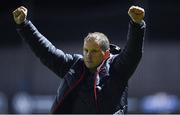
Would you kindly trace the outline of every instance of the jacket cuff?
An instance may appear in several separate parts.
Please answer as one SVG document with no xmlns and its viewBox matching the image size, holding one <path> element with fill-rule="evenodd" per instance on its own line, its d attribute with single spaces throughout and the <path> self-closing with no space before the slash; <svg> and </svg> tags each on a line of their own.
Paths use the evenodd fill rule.
<svg viewBox="0 0 180 115">
<path fill-rule="evenodd" d="M 146 26 L 146 24 L 144 20 L 143 20 L 139 23 L 135 23 L 134 21 L 130 20 L 130 24 L 135 27 L 138 28 L 145 28 Z"/>
<path fill-rule="evenodd" d="M 29 22 L 29 20 L 25 20 L 24 22 L 20 24 L 16 24 L 16 27 L 19 28 L 25 27 Z"/>
</svg>

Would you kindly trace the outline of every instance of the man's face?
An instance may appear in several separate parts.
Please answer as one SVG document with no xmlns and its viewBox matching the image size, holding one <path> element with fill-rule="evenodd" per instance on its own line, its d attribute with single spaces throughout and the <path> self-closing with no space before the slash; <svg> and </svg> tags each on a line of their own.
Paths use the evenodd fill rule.
<svg viewBox="0 0 180 115">
<path fill-rule="evenodd" d="M 88 68 L 92 71 L 95 71 L 98 66 L 103 60 L 103 58 L 105 54 L 105 52 L 101 50 L 101 49 L 97 42 L 93 40 L 88 40 L 90 41 L 85 41 L 84 44 L 83 48 L 84 62 L 87 68 Z"/>
</svg>

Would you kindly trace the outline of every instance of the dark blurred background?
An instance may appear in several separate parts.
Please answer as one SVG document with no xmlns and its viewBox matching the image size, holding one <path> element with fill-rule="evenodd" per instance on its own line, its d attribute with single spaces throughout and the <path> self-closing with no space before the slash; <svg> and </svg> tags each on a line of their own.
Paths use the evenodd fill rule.
<svg viewBox="0 0 180 115">
<path fill-rule="evenodd" d="M 48 113 L 55 95 L 57 88 L 60 83 L 61 79 L 45 67 L 40 62 L 31 51 L 27 45 L 19 36 L 16 31 L 16 26 L 14 23 L 12 15 L 13 10 L 22 5 L 28 8 L 28 17 L 39 30 L 44 35 L 57 47 L 68 53 L 82 53 L 83 38 L 90 32 L 98 31 L 105 33 L 109 38 L 111 43 L 113 43 L 123 47 L 125 43 L 127 34 L 129 18 L 127 14 L 128 8 L 132 5 L 137 5 L 143 7 L 146 12 L 145 20 L 147 25 L 146 36 L 144 47 L 144 53 L 141 62 L 129 83 L 129 113 L 180 113 L 180 87 L 179 83 L 180 79 L 180 28 L 179 30 L 180 22 L 180 1 L 176 0 L 161 0 L 157 1 L 143 0 L 77 0 L 60 0 L 43 1 L 37 0 L 1 0 L 0 3 L 0 113 Z"/>
</svg>

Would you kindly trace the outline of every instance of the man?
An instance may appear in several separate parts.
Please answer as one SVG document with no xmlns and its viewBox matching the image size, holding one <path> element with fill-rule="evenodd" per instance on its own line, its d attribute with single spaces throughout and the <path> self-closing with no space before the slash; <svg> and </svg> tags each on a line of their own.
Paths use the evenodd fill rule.
<svg viewBox="0 0 180 115">
<path fill-rule="evenodd" d="M 32 21 L 26 19 L 27 15 L 27 9 L 22 6 L 18 8 L 13 12 L 14 21 L 17 25 L 17 30 L 21 37 L 25 40 L 36 55 L 36 56 L 40 58 L 41 62 L 54 72 L 60 77 L 62 78 L 61 83 L 57 91 L 57 95 L 52 107 L 52 113 L 107 113 L 111 114 L 116 113 L 127 113 L 127 97 L 128 81 L 134 72 L 141 58 L 142 54 L 143 41 L 145 28 L 145 23 L 143 20 L 145 13 L 143 8 L 136 6 L 131 6 L 128 11 L 128 13 L 131 19 L 129 26 L 128 39 L 126 44 L 122 51 L 115 45 L 110 45 L 108 38 L 104 34 L 99 32 L 89 33 L 87 37 L 86 36 L 84 40 L 83 51 L 83 56 L 78 54 L 66 54 L 61 50 L 52 45 L 50 41 L 43 36 L 35 27 L 31 22 Z"/>
</svg>

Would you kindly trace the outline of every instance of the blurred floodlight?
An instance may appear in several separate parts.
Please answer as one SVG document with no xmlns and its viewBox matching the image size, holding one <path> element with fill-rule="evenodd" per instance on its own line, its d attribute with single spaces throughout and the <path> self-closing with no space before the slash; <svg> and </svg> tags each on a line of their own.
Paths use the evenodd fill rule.
<svg viewBox="0 0 180 115">
<path fill-rule="evenodd" d="M 52 105 L 54 96 L 50 95 L 34 95 L 36 96 L 29 95 L 26 93 L 18 93 L 18 94 L 14 96 L 13 101 L 13 107 L 16 113 L 50 113 L 50 109 Z"/>
<path fill-rule="evenodd" d="M 14 96 L 12 104 L 13 104 L 14 111 L 17 113 L 31 113 L 32 111 L 32 106 L 34 105 L 31 104 L 32 100 L 30 96 L 26 93 L 22 93 L 24 92 L 20 93 L 19 93 Z"/>
<path fill-rule="evenodd" d="M 177 110 L 178 106 L 178 98 L 174 95 L 169 95 L 165 93 L 161 92 L 159 93 L 157 93 L 157 94 L 145 97 L 142 101 L 142 110 L 146 113 L 173 113 Z"/>
</svg>

